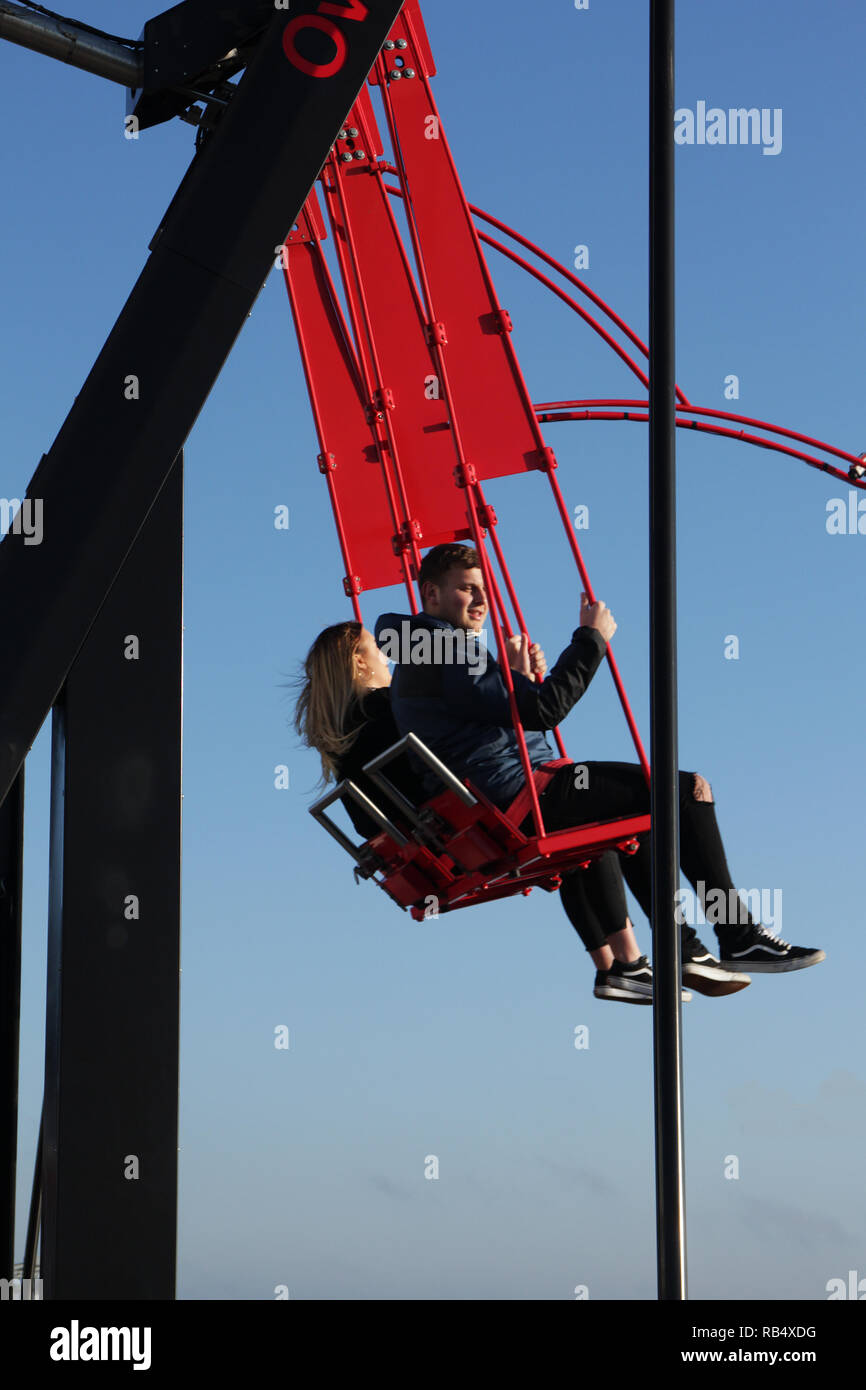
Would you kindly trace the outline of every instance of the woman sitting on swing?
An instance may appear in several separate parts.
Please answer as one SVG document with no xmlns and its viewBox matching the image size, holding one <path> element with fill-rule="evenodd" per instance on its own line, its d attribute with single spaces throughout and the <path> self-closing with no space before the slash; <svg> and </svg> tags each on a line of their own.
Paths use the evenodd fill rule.
<svg viewBox="0 0 866 1390">
<path fill-rule="evenodd" d="M 380 806 L 382 798 L 379 788 L 363 772 L 364 765 L 401 739 L 391 712 L 389 692 L 391 673 L 387 661 L 372 635 L 357 621 L 342 621 L 323 630 L 315 640 L 305 660 L 301 691 L 295 710 L 294 725 L 306 745 L 320 753 L 323 783 L 349 779 Z M 420 779 L 414 772 L 404 754 L 389 764 L 386 774 L 395 787 L 415 805 L 426 799 Z M 351 797 L 346 799 L 346 808 L 356 830 L 366 841 L 381 830 Z"/>
</svg>

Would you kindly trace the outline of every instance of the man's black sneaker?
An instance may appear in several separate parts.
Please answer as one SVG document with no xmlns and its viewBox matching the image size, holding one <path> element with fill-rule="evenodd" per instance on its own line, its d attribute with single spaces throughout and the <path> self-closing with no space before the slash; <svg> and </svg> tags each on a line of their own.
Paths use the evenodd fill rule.
<svg viewBox="0 0 866 1390">
<path fill-rule="evenodd" d="M 627 964 L 615 960 L 610 970 L 597 972 L 593 994 L 598 998 L 636 1004 L 651 1005 L 653 1001 L 653 978 L 652 969 L 646 956 L 641 956 L 636 960 Z M 682 998 L 684 1002 L 690 1001 L 691 995 L 683 989 Z"/>
<path fill-rule="evenodd" d="M 719 997 L 740 991 L 751 983 L 749 976 L 732 970 L 724 963 L 720 963 L 696 937 L 684 943 L 682 955 L 682 979 L 684 984 L 707 996 Z"/>
<path fill-rule="evenodd" d="M 720 943 L 721 962 L 724 967 L 735 969 L 743 967 L 753 972 L 773 973 L 786 972 L 811 966 L 825 959 L 825 951 L 818 949 L 793 946 L 774 935 L 761 925 L 754 925 L 739 934 L 728 929 L 715 929 Z"/>
</svg>

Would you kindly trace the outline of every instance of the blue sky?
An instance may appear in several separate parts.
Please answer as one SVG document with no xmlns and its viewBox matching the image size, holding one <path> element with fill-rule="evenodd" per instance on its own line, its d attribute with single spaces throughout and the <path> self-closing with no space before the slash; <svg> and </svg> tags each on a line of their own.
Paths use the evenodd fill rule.
<svg viewBox="0 0 866 1390">
<path fill-rule="evenodd" d="M 350 615 L 285 288 L 274 271 L 188 441 L 186 457 L 182 1007 L 179 1296 L 268 1300 L 282 1283 L 296 1299 L 568 1299 L 584 1284 L 591 1300 L 655 1297 L 651 1012 L 594 1001 L 592 967 L 555 897 L 540 894 L 416 925 L 370 885 L 355 886 L 349 861 L 307 815 L 319 769 L 288 728 L 287 681 L 322 626 Z M 679 764 L 709 778 L 735 884 L 782 891 L 784 938 L 827 950 L 824 964 L 789 976 L 759 977 L 740 995 L 684 1005 L 689 1288 L 693 1298 L 823 1299 L 828 1279 L 866 1270 L 861 1163 L 866 1126 L 859 981 L 866 967 L 859 876 L 864 749 L 858 702 L 866 676 L 860 596 L 866 536 L 827 534 L 826 504 L 849 488 L 800 464 L 738 443 L 678 432 Z M 724 408 L 724 377 L 740 377 L 738 409 L 859 452 L 866 449 L 861 82 L 866 19 L 859 4 L 732 0 L 724 6 L 678 6 L 677 105 L 782 109 L 782 150 L 766 157 L 758 146 L 684 146 L 677 151 L 678 379 L 693 403 Z M 570 265 L 577 243 L 590 247 L 586 281 L 647 338 L 647 6 L 635 0 L 527 7 L 511 0 L 439 1 L 425 16 L 439 71 L 433 86 L 467 195 Z M 2 495 L 19 497 L 66 415 L 148 255 L 147 245 L 192 155 L 193 130 L 177 122 L 125 141 L 122 93 L 107 82 L 0 44 L 4 210 L 0 228 Z M 619 622 L 613 648 L 648 747 L 647 427 L 584 423 L 547 426 L 567 504 L 591 510 L 582 548 L 595 589 Z M 533 400 L 639 394 L 627 369 L 564 308 L 491 251 L 490 263 Z M 576 623 L 580 587 L 540 477 L 489 485 L 534 636 L 554 659 Z M 28 758 L 19 1259 L 43 1081 L 49 725 Z M 634 750 L 605 669 L 563 727 L 573 757 L 632 760 Z M 79 0 L 76 17 L 135 38 L 153 7 L 140 1 Z M 400 596 L 386 590 L 363 601 L 368 626 Z M 632 902 L 640 944 L 650 950 L 649 925 Z M 290 530 L 273 529 L 277 505 L 290 507 Z M 726 635 L 740 637 L 740 660 L 724 659 Z M 287 1053 L 272 1046 L 278 1024 L 291 1030 Z M 290 767 L 290 789 L 274 789 L 276 765 Z M 574 1049 L 577 1025 L 589 1025 L 590 1048 Z M 426 1156 L 439 1157 L 439 1180 L 424 1179 Z M 739 1180 L 724 1178 L 727 1156 L 739 1158 Z"/>
</svg>

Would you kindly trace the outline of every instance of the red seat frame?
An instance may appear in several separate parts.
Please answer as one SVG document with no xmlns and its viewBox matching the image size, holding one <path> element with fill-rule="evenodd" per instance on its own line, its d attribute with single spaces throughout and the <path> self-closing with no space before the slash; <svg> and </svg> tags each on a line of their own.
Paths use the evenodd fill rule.
<svg viewBox="0 0 866 1390">
<path fill-rule="evenodd" d="M 649 813 L 577 826 L 541 835 L 527 835 L 467 779 L 461 781 L 412 733 L 365 766 L 364 771 L 398 810 L 400 826 L 348 779 L 310 808 L 310 812 L 355 859 L 359 876 L 372 877 L 391 899 L 418 920 L 479 903 L 530 892 L 535 885 L 551 892 L 559 887 L 563 872 L 585 867 L 611 848 L 636 853 L 639 836 L 650 831 Z M 381 769 L 408 749 L 418 755 L 445 784 L 445 789 L 416 808 L 388 780 Z M 363 845 L 355 846 L 324 814 L 334 801 L 348 798 L 359 804 L 382 828 Z"/>
</svg>

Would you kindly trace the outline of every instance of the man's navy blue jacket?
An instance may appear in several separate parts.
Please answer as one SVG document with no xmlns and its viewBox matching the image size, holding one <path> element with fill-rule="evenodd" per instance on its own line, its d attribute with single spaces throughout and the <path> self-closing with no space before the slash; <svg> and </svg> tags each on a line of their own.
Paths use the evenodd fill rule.
<svg viewBox="0 0 866 1390">
<path fill-rule="evenodd" d="M 485 665 L 478 664 L 475 657 L 460 662 L 400 660 L 396 663 L 391 684 L 391 709 L 401 735 L 413 731 L 458 777 L 467 778 L 502 809 L 518 795 L 525 782 L 505 684 L 497 660 L 487 651 Z M 534 768 L 552 759 L 555 755 L 543 732 L 558 725 L 582 696 L 605 655 L 607 643 L 597 629 L 580 626 L 541 685 L 512 670 L 517 705 L 526 734 L 530 763 Z M 418 629 L 458 631 L 450 623 L 423 613 L 414 615 L 383 614 L 376 623 L 375 636 L 381 646 L 386 632 L 418 634 L 419 645 L 425 641 Z M 424 784 L 431 796 L 442 789 L 437 778 L 424 770 Z M 430 636 L 426 643 L 436 651 Z"/>
</svg>

